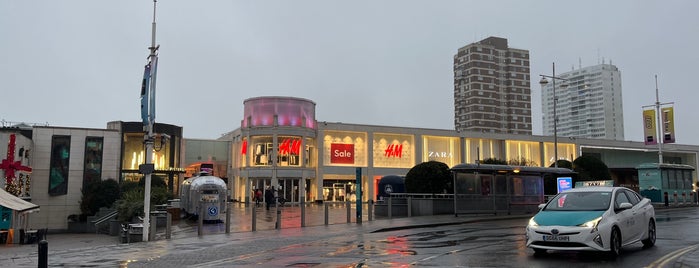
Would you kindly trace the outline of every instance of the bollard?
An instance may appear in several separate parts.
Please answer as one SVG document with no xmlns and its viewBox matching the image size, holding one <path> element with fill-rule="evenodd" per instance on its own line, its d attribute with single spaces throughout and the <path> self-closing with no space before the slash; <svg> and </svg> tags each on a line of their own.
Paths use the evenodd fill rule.
<svg viewBox="0 0 699 268">
<path fill-rule="evenodd" d="M 200 203 L 201 206 L 199 210 L 198 221 L 198 236 L 202 236 L 203 234 L 203 227 L 204 209 L 203 204 Z"/>
<path fill-rule="evenodd" d="M 409 196 L 407 199 L 407 217 L 411 217 L 412 215 L 412 197 Z"/>
<path fill-rule="evenodd" d="M 277 207 L 276 216 L 277 214 L 277 221 L 275 225 L 275 229 L 281 229 L 281 220 L 282 222 L 281 215 L 281 208 Z"/>
<path fill-rule="evenodd" d="M 673 200 L 674 200 L 673 202 L 676 207 L 678 204 L 678 195 L 676 190 L 673 194 Z"/>
<path fill-rule="evenodd" d="M 692 191 L 690 191 L 689 198 L 689 202 L 693 204 L 695 204 L 694 199 L 694 192 Z"/>
<path fill-rule="evenodd" d="M 166 239 L 171 239 L 171 235 L 172 231 L 171 232 L 172 224 L 172 214 L 168 211 L 166 215 Z"/>
<path fill-rule="evenodd" d="M 329 217 L 328 212 L 329 212 L 328 208 L 328 204 L 326 201 L 324 204 L 324 221 L 325 225 L 328 225 L 329 223 Z"/>
<path fill-rule="evenodd" d="M 669 206 L 669 202 L 668 193 L 666 192 L 664 192 L 664 203 L 665 207 L 668 207 Z"/>
<path fill-rule="evenodd" d="M 347 223 L 351 223 L 351 203 L 348 199 L 346 202 L 347 212 Z"/>
<path fill-rule="evenodd" d="M 686 201 L 686 193 L 684 192 L 682 192 L 682 205 L 685 205 Z"/>
<path fill-rule="evenodd" d="M 373 201 L 374 200 L 370 199 L 368 205 L 368 221 L 372 221 L 373 217 Z"/>
<path fill-rule="evenodd" d="M 230 233 L 230 229 L 231 225 L 230 226 L 231 208 L 231 202 L 226 202 L 226 232 L 224 233 L 228 234 Z"/>
<path fill-rule="evenodd" d="M 252 220 L 251 231 L 256 231 L 256 212 L 257 206 L 252 206 Z"/>
<path fill-rule="evenodd" d="M 303 199 L 302 199 L 300 203 L 301 213 L 301 227 L 305 227 L 305 203 Z"/>
<path fill-rule="evenodd" d="M 156 230 L 157 224 L 157 217 L 151 215 L 150 218 L 149 226 L 147 228 L 149 228 L 148 241 L 154 241 L 157 228 Z M 145 228 L 147 227 L 143 227 Z"/>
<path fill-rule="evenodd" d="M 48 242 L 45 240 L 41 240 L 38 244 L 38 267 L 40 268 L 44 268 L 48 267 Z"/>
</svg>

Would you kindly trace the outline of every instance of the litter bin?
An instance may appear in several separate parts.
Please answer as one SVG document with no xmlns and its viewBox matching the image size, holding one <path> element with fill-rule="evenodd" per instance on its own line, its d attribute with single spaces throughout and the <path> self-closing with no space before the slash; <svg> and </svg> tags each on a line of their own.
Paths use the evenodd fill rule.
<svg viewBox="0 0 699 268">
<path fill-rule="evenodd" d="M 128 224 L 128 236 L 129 242 L 139 242 L 143 241 L 143 231 L 144 225 L 141 223 L 136 223 L 132 224 Z"/>
</svg>

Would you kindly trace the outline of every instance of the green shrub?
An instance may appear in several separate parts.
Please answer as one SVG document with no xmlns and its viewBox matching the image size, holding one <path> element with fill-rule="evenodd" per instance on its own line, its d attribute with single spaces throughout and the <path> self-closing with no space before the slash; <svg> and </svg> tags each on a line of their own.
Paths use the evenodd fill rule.
<svg viewBox="0 0 699 268">
<path fill-rule="evenodd" d="M 99 180 L 91 182 L 88 182 L 82 190 L 82 195 L 80 203 L 81 214 L 79 219 L 86 219 L 87 216 L 95 215 L 99 208 L 104 207 L 112 207 L 115 201 L 119 198 L 120 194 L 119 184 L 113 179 L 109 179 L 105 180 Z"/>
<path fill-rule="evenodd" d="M 143 216 L 144 208 L 144 199 L 145 179 L 141 179 L 139 182 L 131 181 L 122 183 L 121 188 L 123 192 L 121 199 L 116 202 L 117 216 L 118 221 L 128 222 L 137 216 Z M 152 175 L 151 182 L 150 211 L 152 211 L 157 204 L 166 204 L 169 199 L 172 199 L 172 195 L 169 191 L 165 182 L 160 178 Z"/>
<path fill-rule="evenodd" d="M 405 182 L 406 192 L 411 193 L 453 193 L 453 179 L 449 168 L 445 163 L 434 161 L 429 161 L 417 165 L 409 170 L 409 171 L 406 175 Z"/>
</svg>

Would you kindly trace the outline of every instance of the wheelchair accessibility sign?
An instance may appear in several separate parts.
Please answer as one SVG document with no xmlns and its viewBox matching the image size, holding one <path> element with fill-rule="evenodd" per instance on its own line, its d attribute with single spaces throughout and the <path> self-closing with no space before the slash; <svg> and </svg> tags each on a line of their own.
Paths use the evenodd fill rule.
<svg viewBox="0 0 699 268">
<path fill-rule="evenodd" d="M 214 216 L 218 215 L 218 208 L 215 206 L 213 206 L 208 208 L 208 215 L 210 216 Z"/>
</svg>

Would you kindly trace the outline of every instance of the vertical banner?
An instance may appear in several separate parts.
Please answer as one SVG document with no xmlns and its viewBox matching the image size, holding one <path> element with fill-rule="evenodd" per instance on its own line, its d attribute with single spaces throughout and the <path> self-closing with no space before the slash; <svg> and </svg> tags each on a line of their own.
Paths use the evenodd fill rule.
<svg viewBox="0 0 699 268">
<path fill-rule="evenodd" d="M 663 139 L 663 143 L 675 143 L 674 117 L 673 107 L 665 107 L 661 109 L 662 121 Z"/>
<path fill-rule="evenodd" d="M 658 142 L 656 137 L 657 133 L 655 121 L 655 110 L 644 110 L 643 113 L 644 138 L 645 145 L 654 145 Z"/>
</svg>

